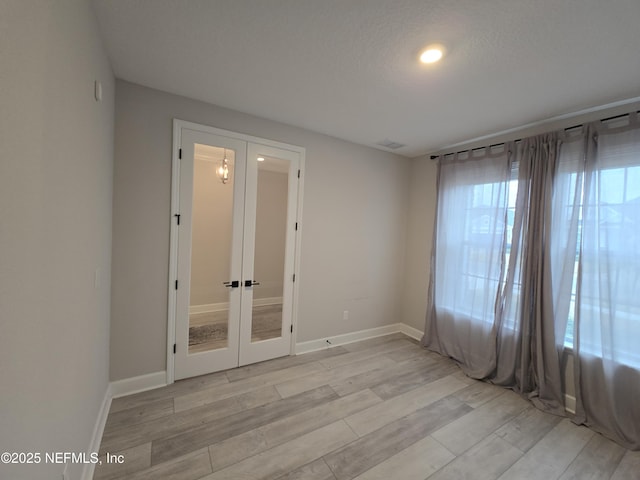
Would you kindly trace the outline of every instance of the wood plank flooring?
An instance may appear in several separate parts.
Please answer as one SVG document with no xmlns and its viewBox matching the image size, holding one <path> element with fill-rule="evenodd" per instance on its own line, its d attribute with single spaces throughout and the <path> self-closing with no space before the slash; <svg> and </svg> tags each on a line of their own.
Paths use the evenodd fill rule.
<svg viewBox="0 0 640 480">
<path fill-rule="evenodd" d="M 452 361 L 418 347 L 417 343 L 400 333 L 298 356 L 286 357 L 223 372 L 185 380 L 166 387 L 113 400 L 105 428 L 94 480 L 136 479 L 215 480 L 419 480 L 466 479 L 481 480 L 534 479 L 555 480 L 583 479 L 640 480 L 640 452 L 631 452 L 584 427 L 575 426 L 568 419 L 544 414 L 514 392 L 466 378 Z M 105 463 L 106 453 L 124 456 L 124 463 Z"/>
</svg>

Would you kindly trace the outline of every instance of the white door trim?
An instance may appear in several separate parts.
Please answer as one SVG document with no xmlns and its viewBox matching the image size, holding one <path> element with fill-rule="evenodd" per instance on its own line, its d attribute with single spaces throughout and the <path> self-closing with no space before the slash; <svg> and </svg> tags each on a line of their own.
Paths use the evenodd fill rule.
<svg viewBox="0 0 640 480">
<path fill-rule="evenodd" d="M 300 160 L 299 166 L 300 174 L 298 188 L 297 209 L 298 228 L 295 245 L 294 273 L 297 277 L 293 287 L 292 302 L 292 314 L 293 333 L 291 337 L 291 353 L 294 354 L 297 335 L 299 303 L 299 273 L 301 253 L 302 218 L 305 156 L 306 151 L 304 147 L 297 146 L 209 126 L 178 119 L 173 119 L 173 126 L 171 199 L 170 222 L 170 248 L 168 290 L 167 343 L 167 385 L 175 382 L 175 359 L 173 351 L 176 340 L 176 316 L 177 294 L 175 287 L 175 281 L 178 275 L 178 227 L 177 222 L 180 211 L 179 197 L 180 169 L 179 157 L 182 140 L 182 130 L 187 129 L 236 139 L 269 146 L 298 153 Z"/>
<path fill-rule="evenodd" d="M 283 282 L 283 303 L 281 333 L 279 337 L 252 342 L 252 314 L 254 303 L 251 290 L 245 290 L 246 296 L 243 296 L 243 318 L 241 322 L 239 362 L 240 366 L 258 362 L 295 352 L 292 341 L 292 333 L 290 329 L 292 322 L 292 294 L 295 283 L 294 279 L 295 247 L 297 212 L 299 153 L 252 142 L 247 146 L 247 195 L 245 203 L 245 218 L 243 258 L 243 279 L 254 279 L 256 229 L 257 187 L 259 164 L 255 160 L 261 155 L 287 161 L 289 165 L 287 177 L 287 194 L 284 273 Z"/>
<path fill-rule="evenodd" d="M 195 189 L 195 145 L 200 144 L 226 148 L 235 152 L 232 180 L 229 185 L 232 189 L 233 200 L 231 230 L 228 237 L 232 245 L 229 259 L 230 265 L 224 280 L 240 280 L 242 271 L 243 245 L 243 226 L 245 214 L 245 188 L 246 152 L 248 143 L 237 139 L 188 129 L 182 129 L 182 158 L 180 162 L 180 226 L 178 234 L 178 262 L 177 279 L 181 285 L 178 290 L 174 284 L 176 295 L 176 327 L 175 331 L 177 350 L 174 355 L 174 378 L 185 378 L 210 373 L 212 365 L 216 365 L 216 370 L 223 370 L 237 366 L 239 346 L 239 323 L 242 297 L 241 288 L 227 288 L 229 307 L 227 323 L 228 328 L 226 346 L 196 353 L 189 353 L 189 334 L 190 320 L 188 316 L 191 286 L 193 218 L 193 208 Z"/>
</svg>

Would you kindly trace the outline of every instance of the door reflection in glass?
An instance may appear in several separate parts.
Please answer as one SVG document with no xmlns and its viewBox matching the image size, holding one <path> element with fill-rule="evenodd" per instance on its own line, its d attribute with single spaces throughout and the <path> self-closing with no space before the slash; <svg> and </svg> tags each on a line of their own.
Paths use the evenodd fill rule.
<svg viewBox="0 0 640 480">
<path fill-rule="evenodd" d="M 189 322 L 189 354 L 228 347 L 229 305 L 230 288 L 225 287 L 224 282 L 230 280 L 234 176 L 235 151 L 206 145 L 195 144 L 194 170 L 191 260 Z"/>
<path fill-rule="evenodd" d="M 289 172 L 289 161 L 266 156 L 259 156 L 258 161 L 255 252 L 254 263 L 254 280 L 260 284 L 254 286 L 253 297 L 251 338 L 252 342 L 282 337 L 282 312 L 286 239 Z"/>
</svg>

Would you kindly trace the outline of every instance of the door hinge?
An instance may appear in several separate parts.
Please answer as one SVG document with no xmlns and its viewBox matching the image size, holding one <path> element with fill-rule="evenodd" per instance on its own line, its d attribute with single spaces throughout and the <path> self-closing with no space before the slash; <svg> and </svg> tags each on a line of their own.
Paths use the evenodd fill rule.
<svg viewBox="0 0 640 480">
<path fill-rule="evenodd" d="M 180 147 L 179 152 L 179 159 L 182 159 L 182 150 Z"/>
<path fill-rule="evenodd" d="M 178 280 L 175 280 L 175 290 L 178 290 Z"/>
<path fill-rule="evenodd" d="M 300 169 L 298 169 L 297 174 L 297 178 L 300 178 L 301 173 Z"/>
<path fill-rule="evenodd" d="M 174 218 L 175 216 L 177 220 L 177 225 L 180 225 L 180 219 L 181 215 L 179 214 L 174 214 Z"/>
<path fill-rule="evenodd" d="M 295 225 L 295 229 L 297 232 L 298 228 L 298 222 L 296 222 Z"/>
<path fill-rule="evenodd" d="M 176 343 L 174 343 L 173 348 L 173 353 L 176 354 L 176 350 L 177 348 Z"/>
<path fill-rule="evenodd" d="M 291 334 L 293 331 L 293 326 L 291 323 L 290 330 Z"/>
<path fill-rule="evenodd" d="M 295 282 L 296 276 L 294 272 L 293 277 L 293 282 Z"/>
</svg>

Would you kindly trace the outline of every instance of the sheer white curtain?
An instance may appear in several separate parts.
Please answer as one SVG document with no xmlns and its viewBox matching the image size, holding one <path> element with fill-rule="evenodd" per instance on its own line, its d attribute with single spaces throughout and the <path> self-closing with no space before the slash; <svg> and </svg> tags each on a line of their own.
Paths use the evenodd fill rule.
<svg viewBox="0 0 640 480">
<path fill-rule="evenodd" d="M 506 386 L 527 395 L 542 409 L 564 415 L 564 394 L 560 360 L 566 350 L 574 355 L 576 405 L 575 422 L 587 424 L 629 448 L 640 449 L 640 124 L 635 113 L 620 120 L 592 123 L 573 133 L 554 132 L 506 144 L 498 154 L 487 147 L 478 153 L 439 157 L 438 200 L 428 308 L 422 345 L 456 359 L 468 375 Z"/>
<path fill-rule="evenodd" d="M 552 290 L 554 305 L 555 331 L 559 349 L 565 346 L 571 347 L 574 321 L 575 295 L 577 272 L 578 247 L 581 230 L 583 183 L 587 143 L 585 134 L 579 130 L 563 139 L 559 152 L 558 166 L 554 176 L 551 203 L 552 212 L 551 219 L 551 232 L 548 251 L 552 267 Z"/>
<path fill-rule="evenodd" d="M 590 125 L 587 136 L 582 207 L 582 227 L 575 292 L 575 322 L 572 342 L 575 357 L 577 410 L 576 420 L 587 424 L 630 448 L 640 449 L 640 126 L 636 115 L 632 114 L 622 125 L 599 123 Z"/>
<path fill-rule="evenodd" d="M 430 348 L 458 360 L 466 373 L 475 378 L 485 378 L 494 371 L 496 363 L 496 345 L 498 325 L 496 317 L 496 306 L 500 284 L 504 275 L 505 256 L 509 223 L 509 186 L 512 174 L 512 166 L 507 148 L 498 153 L 493 153 L 488 149 L 471 156 L 456 155 L 439 161 L 438 181 L 439 189 L 432 272 L 430 311 L 428 315 L 424 343 Z"/>
<path fill-rule="evenodd" d="M 463 160 L 458 155 L 449 160 L 440 158 L 438 184 L 439 189 L 429 308 L 425 328 L 424 345 L 457 360 L 467 375 L 511 388 L 530 397 L 541 409 L 560 414 L 564 413 L 560 361 L 564 338 L 564 326 L 554 326 L 554 313 L 557 308 L 552 285 L 556 267 L 543 251 L 554 227 L 550 194 L 557 165 L 558 135 L 550 134 L 525 139 L 518 144 L 508 142 L 498 154 L 488 149 Z M 572 276 L 570 271 L 568 276 L 556 276 L 570 293 Z M 573 268 L 576 240 L 569 263 Z M 559 266 L 568 262 L 558 254 Z"/>
</svg>

